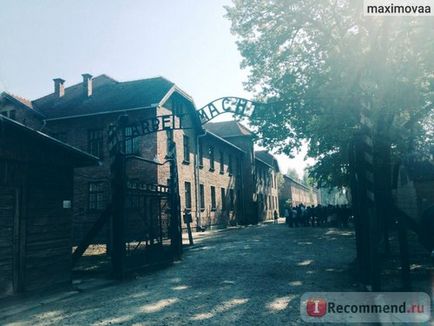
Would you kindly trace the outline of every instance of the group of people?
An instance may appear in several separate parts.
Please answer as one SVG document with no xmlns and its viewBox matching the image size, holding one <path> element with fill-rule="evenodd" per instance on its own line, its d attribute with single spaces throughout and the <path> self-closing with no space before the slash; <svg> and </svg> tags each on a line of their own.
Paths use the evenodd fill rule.
<svg viewBox="0 0 434 326">
<path fill-rule="evenodd" d="M 338 227 L 347 227 L 352 215 L 352 209 L 347 205 L 331 205 L 325 206 L 321 205 L 313 206 L 307 206 L 300 204 L 293 207 L 286 207 L 284 210 L 284 215 L 286 223 L 289 227 L 308 226 L 317 226 L 326 225 Z"/>
</svg>

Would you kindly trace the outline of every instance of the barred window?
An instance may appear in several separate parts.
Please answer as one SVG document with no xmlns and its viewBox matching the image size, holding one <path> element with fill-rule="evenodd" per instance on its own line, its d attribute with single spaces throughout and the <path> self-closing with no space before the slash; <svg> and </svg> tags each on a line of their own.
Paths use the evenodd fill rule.
<svg viewBox="0 0 434 326">
<path fill-rule="evenodd" d="M 139 154 L 139 138 L 137 137 L 132 137 L 133 135 L 133 131 L 132 127 L 126 127 L 125 130 L 125 154 Z"/>
<path fill-rule="evenodd" d="M 191 199 L 191 183 L 189 182 L 185 182 L 185 208 L 190 209 L 191 209 L 192 200 Z"/>
<path fill-rule="evenodd" d="M 183 137 L 183 151 L 184 157 L 183 159 L 185 163 L 189 163 L 190 161 L 190 150 L 189 137 L 185 135 Z"/>
<path fill-rule="evenodd" d="M 103 157 L 103 130 L 101 129 L 96 129 L 94 130 L 88 130 L 88 152 L 93 155 L 98 157 L 101 158 Z"/>
<path fill-rule="evenodd" d="M 213 146 L 210 146 L 209 149 L 210 168 L 210 171 L 214 171 L 215 167 L 215 163 L 214 148 Z"/>
<path fill-rule="evenodd" d="M 105 197 L 104 182 L 91 182 L 89 183 L 88 194 L 88 206 L 90 210 L 103 210 L 105 207 Z"/>
<path fill-rule="evenodd" d="M 171 145 L 173 141 L 173 130 L 166 130 L 166 150 L 167 154 L 169 154 L 171 149 Z"/>
<path fill-rule="evenodd" d="M 198 152 L 199 160 L 199 167 L 203 167 L 203 144 L 201 140 L 199 140 L 199 150 L 198 148 L 199 154 Z"/>
<path fill-rule="evenodd" d="M 199 187 L 200 197 L 200 209 L 203 210 L 205 209 L 205 202 L 204 185 L 202 184 L 201 183 Z"/>
<path fill-rule="evenodd" d="M 214 210 L 216 209 L 216 190 L 214 186 L 212 186 L 210 187 L 211 193 L 211 209 Z"/>
</svg>

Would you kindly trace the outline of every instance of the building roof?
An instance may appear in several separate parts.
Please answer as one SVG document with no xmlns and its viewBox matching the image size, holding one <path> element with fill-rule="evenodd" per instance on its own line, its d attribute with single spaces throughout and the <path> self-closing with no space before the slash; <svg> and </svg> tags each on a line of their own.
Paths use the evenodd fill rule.
<svg viewBox="0 0 434 326">
<path fill-rule="evenodd" d="M 255 157 L 255 161 L 259 162 L 267 166 L 272 169 L 274 169 L 274 167 L 266 162 L 257 157 Z"/>
<path fill-rule="evenodd" d="M 71 164 L 72 166 L 77 167 L 89 166 L 98 164 L 99 160 L 98 158 L 79 149 L 62 142 L 39 131 L 30 128 L 16 121 L 0 115 L 0 133 L 16 133 L 23 137 L 31 137 L 38 141 L 47 145 L 48 146 L 53 146 L 61 159 Z"/>
<path fill-rule="evenodd" d="M 220 141 L 245 154 L 246 153 L 245 151 L 234 144 L 215 134 L 207 130 L 205 131 L 207 135 L 212 136 L 214 138 Z"/>
<path fill-rule="evenodd" d="M 260 151 L 255 151 L 255 157 L 266 163 L 274 168 L 279 172 L 280 172 L 280 170 L 279 165 L 277 160 L 272 154 L 265 150 L 258 150 Z"/>
<path fill-rule="evenodd" d="M 227 121 L 211 123 L 204 124 L 205 129 L 221 137 L 225 138 L 243 136 L 253 136 L 253 133 L 247 128 L 237 121 L 231 120 L 232 121 Z"/>
<path fill-rule="evenodd" d="M 42 114 L 33 108 L 33 105 L 31 101 L 27 99 L 8 92 L 1 92 L 0 97 L 1 97 L 5 98 L 14 103 L 15 103 L 29 111 L 39 116 L 42 116 Z"/>
<path fill-rule="evenodd" d="M 79 83 L 65 88 L 65 92 L 63 96 L 59 98 L 53 93 L 33 101 L 32 102 L 33 107 L 44 115 L 47 120 L 77 116 L 120 111 L 139 108 L 145 108 L 157 106 L 173 88 L 175 84 L 163 77 L 158 77 L 131 81 L 121 82 L 117 81 L 106 75 L 101 75 L 92 79 L 92 94 L 89 98 L 83 95 L 83 83 Z"/>
</svg>

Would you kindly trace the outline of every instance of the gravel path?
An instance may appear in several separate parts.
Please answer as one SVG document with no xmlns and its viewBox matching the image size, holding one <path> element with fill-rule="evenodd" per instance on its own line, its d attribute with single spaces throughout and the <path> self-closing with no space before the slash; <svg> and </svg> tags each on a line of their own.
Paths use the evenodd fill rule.
<svg viewBox="0 0 434 326">
<path fill-rule="evenodd" d="M 326 228 L 300 228 L 290 229 L 283 224 L 273 225 L 262 225 L 219 232 L 210 232 L 197 239 L 195 246 L 186 250 L 182 261 L 151 274 L 138 276 L 134 279 L 120 284 L 83 292 L 58 301 L 39 306 L 29 311 L 22 312 L 5 320 L 0 320 L 1 325 L 209 325 L 286 325 L 300 322 L 299 311 L 299 298 L 306 291 L 334 291 L 351 290 L 351 280 L 347 268 L 355 256 L 353 232 Z"/>
</svg>

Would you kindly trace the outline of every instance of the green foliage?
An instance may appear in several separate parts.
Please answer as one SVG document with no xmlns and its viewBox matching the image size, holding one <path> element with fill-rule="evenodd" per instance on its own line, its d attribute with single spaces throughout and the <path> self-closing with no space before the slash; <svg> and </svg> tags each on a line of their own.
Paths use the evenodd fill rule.
<svg viewBox="0 0 434 326">
<path fill-rule="evenodd" d="M 232 31 L 237 37 L 237 45 L 243 58 L 242 65 L 250 73 L 245 87 L 256 94 L 257 99 L 274 103 L 271 109 L 265 106 L 256 112 L 250 123 L 256 127 L 263 145 L 290 155 L 301 146 L 302 140 L 309 140 L 308 156 L 316 158 L 317 164 L 310 168 L 309 173 L 320 185 L 344 186 L 348 184 L 348 148 L 354 132 L 359 126 L 361 110 L 370 110 L 369 118 L 374 122 L 375 135 L 388 140 L 397 157 L 422 147 L 433 140 L 433 120 L 427 118 L 433 108 L 434 90 L 434 20 L 427 17 L 369 17 L 363 15 L 362 1 L 344 0 L 278 0 L 274 1 L 254 0 L 234 0 L 233 6 L 227 8 L 227 16 L 232 24 Z"/>
</svg>

